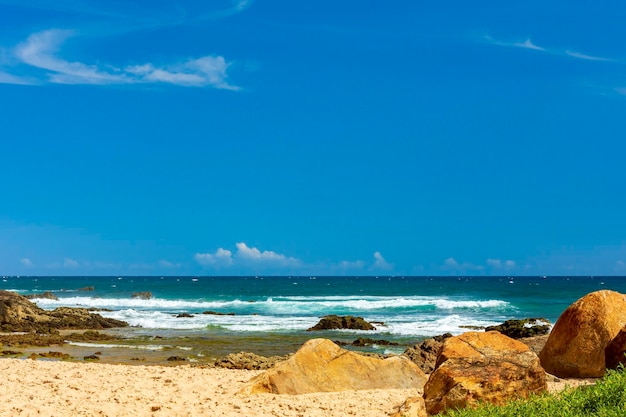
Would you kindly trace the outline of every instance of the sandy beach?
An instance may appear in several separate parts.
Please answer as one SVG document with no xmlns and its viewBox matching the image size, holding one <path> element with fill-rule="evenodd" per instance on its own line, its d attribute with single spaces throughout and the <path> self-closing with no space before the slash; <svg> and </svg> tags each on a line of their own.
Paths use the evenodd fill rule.
<svg viewBox="0 0 626 417">
<path fill-rule="evenodd" d="M 4 377 L 0 383 L 0 415 L 5 416 L 270 416 L 318 417 L 365 416 L 377 417 L 390 415 L 410 396 L 421 395 L 421 390 L 371 390 L 308 394 L 304 395 L 276 395 L 272 394 L 242 395 L 237 393 L 248 380 L 260 372 L 186 366 L 123 365 L 16 359 L 1 359 L 0 372 Z M 562 390 L 566 384 L 577 385 L 591 382 L 586 380 L 559 380 L 549 382 L 550 391 Z"/>
</svg>

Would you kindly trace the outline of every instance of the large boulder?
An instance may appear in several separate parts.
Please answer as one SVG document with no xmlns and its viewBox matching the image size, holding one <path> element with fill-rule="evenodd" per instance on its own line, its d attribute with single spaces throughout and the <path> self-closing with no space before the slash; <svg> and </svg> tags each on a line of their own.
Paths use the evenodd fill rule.
<svg viewBox="0 0 626 417">
<path fill-rule="evenodd" d="M 421 397 L 410 397 L 399 407 L 398 411 L 393 414 L 392 413 L 392 417 L 428 417 L 425 406 L 424 399 Z"/>
<path fill-rule="evenodd" d="M 345 316 L 329 315 L 321 318 L 319 322 L 314 326 L 306 330 L 308 331 L 329 330 L 336 329 L 368 330 L 377 330 L 373 325 L 362 318 L 363 317 Z"/>
<path fill-rule="evenodd" d="M 609 343 L 620 331 L 626 324 L 626 296 L 615 291 L 601 290 L 584 296 L 566 309 L 561 315 L 554 326 L 545 345 L 540 354 L 541 364 L 547 372 L 562 378 L 572 377 L 576 378 L 601 377 L 605 372 L 605 349 Z"/>
<path fill-rule="evenodd" d="M 445 340 L 437 359 L 436 368 L 424 386 L 424 397 L 426 408 L 429 414 L 436 414 L 448 408 L 462 408 L 484 402 L 495 404 L 502 404 L 513 398 L 525 398 L 534 393 L 539 393 L 547 389 L 546 376 L 537 356 L 524 344 L 495 331 L 488 332 L 469 332 Z"/>
<path fill-rule="evenodd" d="M 105 318 L 98 314 L 91 313 L 86 309 L 61 307 L 51 311 L 43 310 L 26 298 L 16 293 L 0 290 L 0 331 L 9 332 L 28 332 L 49 333 L 61 329 L 100 329 L 129 326 L 126 322 L 113 319 Z"/>
<path fill-rule="evenodd" d="M 399 356 L 383 359 L 368 357 L 341 348 L 328 339 L 313 339 L 308 341 L 288 360 L 278 363 L 271 369 L 253 378 L 241 392 L 248 394 L 264 393 L 287 394 L 301 394 L 317 392 L 330 392 L 350 390 L 397 389 L 422 388 L 427 378 L 425 374 L 414 364 L 406 358 Z"/>
</svg>

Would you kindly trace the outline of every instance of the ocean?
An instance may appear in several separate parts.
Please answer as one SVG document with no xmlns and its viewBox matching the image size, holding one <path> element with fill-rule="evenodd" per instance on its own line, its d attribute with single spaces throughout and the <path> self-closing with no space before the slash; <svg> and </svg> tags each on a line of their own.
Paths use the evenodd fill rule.
<svg viewBox="0 0 626 417">
<path fill-rule="evenodd" d="M 367 349 L 380 353 L 398 353 L 426 338 L 445 333 L 459 334 L 473 328 L 499 324 L 506 320 L 533 317 L 545 318 L 554 323 L 569 305 L 586 294 L 601 289 L 608 289 L 626 293 L 626 277 L 567 277 L 563 276 L 493 277 L 443 277 L 365 276 L 361 277 L 265 276 L 254 277 L 186 276 L 116 276 L 28 277 L 5 276 L 0 279 L 0 288 L 26 295 L 51 291 L 59 300 L 33 299 L 43 309 L 53 309 L 60 306 L 98 308 L 103 316 L 127 321 L 131 327 L 110 331 L 128 342 L 89 344 L 75 344 L 86 349 L 114 350 L 137 349 L 183 355 L 193 360 L 210 359 L 241 351 L 248 351 L 267 356 L 294 352 L 306 339 L 322 337 L 349 343 L 360 336 L 399 343 L 395 346 L 374 344 Z M 307 332 L 322 316 L 330 314 L 359 316 L 375 324 L 376 331 L 339 330 L 318 332 Z M 132 298 L 135 292 L 151 292 L 152 299 Z M 176 317 L 184 312 L 189 317 Z M 224 314 L 202 314 L 213 312 Z"/>
</svg>

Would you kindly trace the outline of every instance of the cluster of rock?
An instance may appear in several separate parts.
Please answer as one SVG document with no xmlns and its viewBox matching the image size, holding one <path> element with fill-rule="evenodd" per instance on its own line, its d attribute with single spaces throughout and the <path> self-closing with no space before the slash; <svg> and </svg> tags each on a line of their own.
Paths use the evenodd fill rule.
<svg viewBox="0 0 626 417">
<path fill-rule="evenodd" d="M 531 319 L 508 321 L 497 327 L 478 331 L 470 331 L 458 336 L 446 335 L 428 339 L 408 350 L 402 355 L 384 359 L 368 357 L 343 349 L 327 339 L 312 339 L 291 357 L 252 379 L 241 393 L 301 394 L 315 392 L 386 388 L 391 389 L 415 388 L 423 391 L 423 397 L 410 397 L 394 415 L 422 417 L 437 414 L 449 408 L 471 407 L 484 402 L 502 404 L 512 399 L 523 398 L 547 390 L 547 373 L 560 377 L 585 378 L 602 376 L 607 368 L 614 368 L 623 363 L 626 350 L 626 296 L 612 291 L 598 291 L 581 298 L 563 313 L 551 331 L 549 322 L 544 319 Z M 546 340 L 531 349 L 524 340 Z M 342 318 L 331 318 L 335 323 Z M 342 327 L 348 323 L 342 320 Z"/>
<path fill-rule="evenodd" d="M 116 327 L 126 327 L 129 323 L 113 319 L 105 318 L 84 308 L 75 308 L 61 307 L 51 311 L 43 310 L 26 298 L 14 292 L 0 290 L 0 331 L 7 332 L 22 332 L 53 333 L 62 329 L 104 329 Z"/>
<path fill-rule="evenodd" d="M 376 330 L 375 326 L 365 320 L 361 317 L 349 316 L 328 315 L 321 318 L 319 322 L 314 326 L 306 330 L 309 331 L 331 330 L 338 329 L 365 330 L 369 331 L 372 330 Z"/>
</svg>

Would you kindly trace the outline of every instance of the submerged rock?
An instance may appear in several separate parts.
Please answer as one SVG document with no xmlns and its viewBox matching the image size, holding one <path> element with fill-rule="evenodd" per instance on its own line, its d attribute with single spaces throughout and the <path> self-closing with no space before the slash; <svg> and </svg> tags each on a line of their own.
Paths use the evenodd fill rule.
<svg viewBox="0 0 626 417">
<path fill-rule="evenodd" d="M 370 323 L 366 321 L 361 317 L 329 315 L 321 318 L 319 322 L 314 326 L 306 330 L 308 331 L 329 330 L 336 329 L 368 330 L 376 330 L 376 328 Z"/>
<path fill-rule="evenodd" d="M 131 298 L 141 299 L 146 300 L 152 299 L 153 297 L 152 293 L 149 291 L 143 291 L 139 292 L 133 292 L 131 296 Z"/>
</svg>

